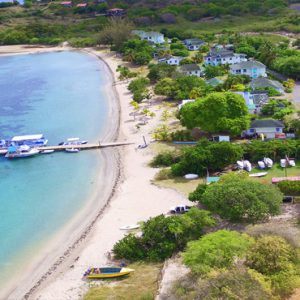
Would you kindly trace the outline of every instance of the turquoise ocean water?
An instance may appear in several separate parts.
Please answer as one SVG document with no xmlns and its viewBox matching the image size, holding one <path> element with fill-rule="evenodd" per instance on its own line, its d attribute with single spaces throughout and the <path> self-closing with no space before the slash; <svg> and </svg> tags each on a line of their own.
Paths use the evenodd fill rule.
<svg viewBox="0 0 300 300">
<path fill-rule="evenodd" d="M 8 138 L 14 135 L 43 133 L 49 140 L 49 144 L 57 144 L 69 137 L 78 137 L 92 142 L 99 141 L 103 132 L 108 112 L 108 96 L 104 88 L 108 81 L 102 62 L 91 56 L 76 52 L 60 52 L 29 55 L 10 56 L 0 57 L 0 138 Z M 63 153 L 56 153 L 18 160 L 8 160 L 0 156 L 0 283 L 4 279 L 4 275 L 8 268 L 12 268 L 18 272 L 18 268 L 15 264 L 17 256 L 29 256 L 34 246 L 42 243 L 64 226 L 84 205 L 89 197 L 96 180 L 99 168 L 103 162 L 96 151 L 83 151 L 77 154 Z"/>
</svg>

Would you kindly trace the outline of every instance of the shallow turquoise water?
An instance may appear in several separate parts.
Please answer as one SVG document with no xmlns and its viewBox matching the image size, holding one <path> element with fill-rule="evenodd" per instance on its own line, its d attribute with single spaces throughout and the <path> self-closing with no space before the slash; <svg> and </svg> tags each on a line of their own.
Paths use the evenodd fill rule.
<svg viewBox="0 0 300 300">
<path fill-rule="evenodd" d="M 49 140 L 49 144 L 56 144 L 69 137 L 77 137 L 94 142 L 99 140 L 104 128 L 108 112 L 108 96 L 104 88 L 108 82 L 103 63 L 91 56 L 76 52 L 53 53 L 0 57 L 0 138 L 7 138 L 14 135 L 43 133 Z M 102 162 L 96 151 L 83 151 L 78 154 L 59 153 L 18 160 L 8 160 L 0 156 L 0 282 L 7 267 L 12 267 L 17 271 L 14 261 L 20 254 L 25 255 L 30 252 L 33 245 L 39 244 L 56 232 L 75 215 L 86 202 L 90 194 Z"/>
</svg>

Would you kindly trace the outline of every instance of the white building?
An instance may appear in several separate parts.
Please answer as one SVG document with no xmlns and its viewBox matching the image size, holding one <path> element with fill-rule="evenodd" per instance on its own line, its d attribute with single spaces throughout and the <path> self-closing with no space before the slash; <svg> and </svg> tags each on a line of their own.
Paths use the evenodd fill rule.
<svg viewBox="0 0 300 300">
<path fill-rule="evenodd" d="M 179 70 L 179 71 L 185 75 L 187 75 L 192 76 L 192 75 L 200 77 L 203 75 L 203 70 L 196 64 L 185 64 L 187 65 L 182 65 Z"/>
<path fill-rule="evenodd" d="M 142 40 L 146 40 L 155 44 L 161 44 L 165 43 L 164 35 L 158 32 L 156 32 L 150 31 L 152 32 L 147 32 L 140 30 L 134 30 L 133 29 L 132 34 L 139 36 Z"/>
<path fill-rule="evenodd" d="M 204 44 L 205 46 L 205 42 L 197 38 L 193 38 L 191 39 L 187 39 L 183 41 L 184 44 L 188 50 L 193 51 L 199 50 Z"/>
<path fill-rule="evenodd" d="M 279 134 L 283 133 L 284 126 L 282 122 L 277 120 L 270 119 L 267 119 L 263 120 L 255 120 L 251 123 L 250 127 L 246 132 L 245 130 L 245 135 L 252 136 L 256 134 L 260 135 L 264 135 L 265 138 L 270 139 L 276 138 L 276 135 L 281 135 Z"/>
<path fill-rule="evenodd" d="M 165 63 L 169 65 L 174 65 L 178 66 L 180 63 L 180 61 L 184 59 L 183 57 L 175 56 L 168 56 L 170 57 L 166 57 L 164 58 L 158 59 L 158 63 Z"/>
<path fill-rule="evenodd" d="M 211 51 L 205 58 L 205 63 L 206 65 L 210 65 L 217 66 L 217 65 L 234 64 L 247 61 L 246 55 L 244 54 L 239 54 L 232 52 L 234 51 L 226 50 L 220 50 L 216 51 Z"/>
<path fill-rule="evenodd" d="M 260 62 L 256 61 L 245 61 L 243 62 L 231 65 L 230 68 L 230 73 L 236 75 L 247 75 L 251 77 L 252 78 L 265 77 L 267 76 L 266 71 L 266 66 Z"/>
</svg>

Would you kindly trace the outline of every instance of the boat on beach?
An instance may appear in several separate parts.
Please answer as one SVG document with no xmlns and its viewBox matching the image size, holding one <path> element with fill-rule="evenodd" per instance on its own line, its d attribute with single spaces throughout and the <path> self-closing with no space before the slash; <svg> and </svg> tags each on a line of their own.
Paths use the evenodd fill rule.
<svg viewBox="0 0 300 300">
<path fill-rule="evenodd" d="M 128 275 L 133 272 L 135 271 L 132 269 L 120 267 L 101 267 L 99 268 L 90 268 L 84 273 L 84 277 L 90 279 L 100 279 L 113 278 L 120 277 Z"/>
<path fill-rule="evenodd" d="M 258 172 L 260 173 L 255 173 L 249 174 L 249 177 L 262 177 L 267 175 L 269 173 L 265 172 Z"/>
<path fill-rule="evenodd" d="M 12 146 L 8 147 L 7 153 L 6 153 L 5 157 L 10 159 L 17 158 L 25 158 L 33 156 L 38 154 L 39 152 L 39 150 L 35 148 L 32 148 L 27 145 L 23 145 L 19 147 Z"/>
</svg>

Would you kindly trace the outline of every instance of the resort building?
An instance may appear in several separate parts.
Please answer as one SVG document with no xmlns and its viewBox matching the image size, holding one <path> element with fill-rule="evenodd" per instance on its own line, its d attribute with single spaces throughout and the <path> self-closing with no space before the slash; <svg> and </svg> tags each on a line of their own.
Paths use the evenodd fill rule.
<svg viewBox="0 0 300 300">
<path fill-rule="evenodd" d="M 254 79 L 250 82 L 250 86 L 252 90 L 263 88 L 272 88 L 274 89 L 281 94 L 283 94 L 285 89 L 284 88 L 284 87 L 280 82 L 266 78 L 260 77 L 262 78 L 258 78 Z"/>
<path fill-rule="evenodd" d="M 182 74 L 192 76 L 192 75 L 200 77 L 204 74 L 203 70 L 196 64 L 185 64 L 180 67 L 179 70 Z"/>
<path fill-rule="evenodd" d="M 229 64 L 236 64 L 242 62 L 246 62 L 247 60 L 246 55 L 244 54 L 239 54 L 232 52 L 234 51 L 227 50 L 221 49 L 223 50 L 217 50 L 209 52 L 209 53 L 205 58 L 205 64 L 208 65 L 213 65 L 213 66 Z"/>
<path fill-rule="evenodd" d="M 191 51 L 195 51 L 201 49 L 199 48 L 205 44 L 205 42 L 197 38 L 193 38 L 191 39 L 185 39 L 183 42 L 187 49 Z"/>
<path fill-rule="evenodd" d="M 140 30 L 134 30 L 133 29 L 132 34 L 139 36 L 142 40 L 146 40 L 149 42 L 156 44 L 161 44 L 165 43 L 164 35 L 158 32 L 152 32 L 154 31 L 148 32 L 147 32 Z"/>
<path fill-rule="evenodd" d="M 256 61 L 252 60 L 254 61 L 245 61 L 240 63 L 234 64 L 230 66 L 230 73 L 236 75 L 247 75 L 251 77 L 252 78 L 265 77 L 267 76 L 266 71 L 266 66 L 260 62 Z"/>
<path fill-rule="evenodd" d="M 174 56 L 169 56 L 164 58 L 158 59 L 158 63 L 165 63 L 169 65 L 174 65 L 178 66 L 180 63 L 180 61 L 184 59 L 184 57 Z"/>
<path fill-rule="evenodd" d="M 282 135 L 284 127 L 284 124 L 280 121 L 272 119 L 267 119 L 263 120 L 256 120 L 252 121 L 252 122 L 249 129 L 243 133 L 245 134 L 243 135 L 250 136 L 257 135 L 261 136 L 262 134 L 265 138 L 269 139 L 273 139 Z"/>
</svg>

